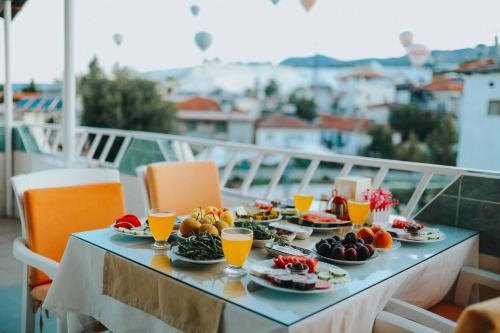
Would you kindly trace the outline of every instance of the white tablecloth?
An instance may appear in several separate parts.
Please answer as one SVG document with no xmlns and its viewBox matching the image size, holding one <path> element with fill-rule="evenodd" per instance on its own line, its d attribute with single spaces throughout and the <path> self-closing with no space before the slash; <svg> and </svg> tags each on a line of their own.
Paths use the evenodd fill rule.
<svg viewBox="0 0 500 333">
<path fill-rule="evenodd" d="M 371 332 L 374 320 L 390 298 L 398 298 L 423 307 L 429 307 L 443 299 L 453 286 L 459 271 L 464 265 L 477 266 L 478 237 L 475 236 L 405 271 L 289 327 L 282 326 L 270 320 L 231 304 L 226 305 L 223 316 L 222 332 L 351 332 L 357 333 Z M 101 294 L 103 265 L 105 251 L 73 236 L 69 241 L 57 275 L 50 289 L 44 304 L 45 308 L 58 312 L 62 311 L 69 312 L 70 332 L 78 332 L 89 323 L 89 316 L 96 318 L 114 332 L 178 332 L 155 317 Z"/>
</svg>

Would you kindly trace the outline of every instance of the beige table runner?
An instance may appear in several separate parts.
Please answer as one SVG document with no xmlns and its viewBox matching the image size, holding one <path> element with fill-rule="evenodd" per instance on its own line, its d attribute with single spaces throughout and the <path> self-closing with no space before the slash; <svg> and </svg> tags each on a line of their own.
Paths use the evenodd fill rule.
<svg viewBox="0 0 500 333">
<path fill-rule="evenodd" d="M 188 333 L 217 332 L 221 321 L 221 317 L 224 307 L 224 302 L 194 288 L 186 285 L 122 258 L 106 251 L 104 258 L 103 279 L 103 294 L 150 314 L 178 329 Z"/>
</svg>

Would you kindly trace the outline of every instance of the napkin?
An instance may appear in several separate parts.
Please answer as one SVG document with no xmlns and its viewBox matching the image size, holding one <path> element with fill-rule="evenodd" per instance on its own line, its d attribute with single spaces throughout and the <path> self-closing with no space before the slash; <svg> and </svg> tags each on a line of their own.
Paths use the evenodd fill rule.
<svg viewBox="0 0 500 333">
<path fill-rule="evenodd" d="M 150 314 L 170 325 L 182 331 L 195 333 L 219 331 L 219 327 L 224 306 L 224 302 L 192 287 L 177 281 L 170 277 L 166 276 L 108 252 L 104 256 L 103 283 L 103 294 Z"/>
<path fill-rule="evenodd" d="M 485 333 L 496 333 L 500 332 L 500 296 L 489 300 L 472 305 L 467 307 L 458 319 L 456 333 L 478 332 Z"/>
</svg>

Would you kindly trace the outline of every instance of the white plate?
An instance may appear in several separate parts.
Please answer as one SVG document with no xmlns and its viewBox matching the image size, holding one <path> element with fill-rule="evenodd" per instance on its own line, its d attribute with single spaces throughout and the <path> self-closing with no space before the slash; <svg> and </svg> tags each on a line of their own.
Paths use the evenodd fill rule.
<svg viewBox="0 0 500 333">
<path fill-rule="evenodd" d="M 309 256 L 313 253 L 312 252 L 311 250 L 305 249 L 298 247 L 292 245 L 282 246 L 276 244 L 275 243 L 273 247 L 270 246 L 273 244 L 269 244 L 265 246 L 265 250 L 267 251 L 269 255 L 274 256 L 282 255 L 289 256 Z M 292 248 L 290 249 L 295 250 L 298 252 L 287 252 L 286 250 L 288 248 Z M 302 250 L 308 251 L 307 253 Z"/>
<path fill-rule="evenodd" d="M 175 246 L 170 250 L 168 251 L 169 255 L 172 255 L 173 259 L 178 259 L 182 261 L 197 264 L 205 265 L 221 263 L 227 261 L 224 257 L 219 259 L 207 260 L 196 260 L 188 258 L 176 253 L 176 251 L 177 247 Z"/>
<path fill-rule="evenodd" d="M 440 237 L 436 239 L 420 240 L 407 239 L 402 237 L 394 238 L 401 242 L 416 243 L 433 243 L 441 241 L 445 239 L 446 239 L 446 234 L 440 232 Z"/>
<path fill-rule="evenodd" d="M 377 251 L 382 252 L 389 252 L 397 249 L 401 247 L 401 243 L 397 240 L 394 237 L 393 239 L 393 243 L 391 248 L 376 248 Z"/>
<path fill-rule="evenodd" d="M 115 223 L 113 223 L 110 227 L 114 232 L 119 234 L 129 236 L 143 238 L 153 238 L 153 235 L 151 234 L 135 234 L 131 231 L 128 231 L 120 230 L 114 227 Z M 124 229 L 127 230 L 129 229 Z"/>
<path fill-rule="evenodd" d="M 285 288 L 277 286 L 266 280 L 266 279 L 249 274 L 250 279 L 257 284 L 267 288 L 284 292 L 302 294 L 315 294 L 328 293 L 336 291 L 344 288 L 351 279 L 349 274 L 346 271 L 347 275 L 346 280 L 340 283 L 332 283 L 332 286 L 328 289 L 315 289 L 306 291 L 289 288 Z M 271 268 L 274 267 L 274 263 L 272 259 L 257 262 L 254 264 Z M 330 266 L 341 270 L 341 268 L 335 266 L 327 263 L 322 262 L 318 262 L 318 268 L 326 270 L 329 270 Z"/>
<path fill-rule="evenodd" d="M 339 264 L 344 265 L 359 265 L 372 262 L 378 259 L 380 256 L 378 253 L 378 248 L 371 257 L 366 260 L 360 261 L 355 261 L 341 260 L 325 257 L 317 253 L 318 252 L 314 249 L 311 251 L 321 260 L 331 263 Z"/>
<path fill-rule="evenodd" d="M 269 224 L 269 226 L 278 229 L 280 229 L 288 231 L 293 232 L 296 234 L 297 239 L 305 239 L 309 238 L 313 231 L 313 229 L 314 228 L 301 226 L 287 222 L 283 221 L 281 222 L 274 222 Z"/>
</svg>

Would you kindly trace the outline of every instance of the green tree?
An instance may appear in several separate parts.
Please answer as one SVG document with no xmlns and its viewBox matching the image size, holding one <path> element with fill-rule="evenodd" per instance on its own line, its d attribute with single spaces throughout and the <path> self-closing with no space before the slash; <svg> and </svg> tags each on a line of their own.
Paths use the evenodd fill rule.
<svg viewBox="0 0 500 333">
<path fill-rule="evenodd" d="M 429 136 L 427 142 L 429 149 L 432 162 L 433 163 L 444 165 L 456 165 L 456 156 L 457 132 L 454 119 L 451 115 L 445 115 L 439 125 Z"/>
<path fill-rule="evenodd" d="M 370 128 L 369 133 L 371 139 L 371 143 L 362 149 L 360 153 L 365 156 L 390 159 L 394 157 L 394 148 L 392 140 L 392 131 L 388 125 L 375 125 Z"/>
<path fill-rule="evenodd" d="M 24 87 L 23 87 L 22 91 L 25 92 L 38 92 L 38 90 L 35 83 L 33 79 L 31 79 L 30 83 Z"/>
<path fill-rule="evenodd" d="M 419 140 L 424 142 L 429 134 L 438 126 L 439 120 L 439 116 L 434 112 L 423 110 L 413 105 L 395 105 L 390 108 L 389 121 L 391 128 L 401 133 L 402 141 L 407 141 L 412 131 L 414 132 Z"/>
<path fill-rule="evenodd" d="M 278 94 L 279 92 L 279 87 L 276 81 L 272 79 L 268 82 L 268 83 L 264 89 L 265 95 L 267 97 L 274 96 Z"/>
<path fill-rule="evenodd" d="M 402 143 L 397 147 L 396 154 L 396 158 L 399 160 L 415 162 L 427 162 L 427 159 L 424 153 L 416 134 L 412 130 L 407 141 Z"/>
<path fill-rule="evenodd" d="M 162 101 L 157 91 L 155 82 L 136 77 L 128 69 L 114 69 L 114 79 L 108 79 L 99 66 L 98 62 L 95 57 L 89 65 L 89 73 L 80 79 L 80 90 L 83 105 L 82 124 L 88 126 L 159 132 L 174 132 L 176 107 L 174 103 Z"/>
<path fill-rule="evenodd" d="M 296 94 L 291 94 L 289 97 L 289 103 L 295 105 L 296 109 L 297 116 L 302 119 L 309 121 L 312 121 L 317 115 L 316 111 L 317 107 L 315 103 L 314 99 L 303 96 L 299 96 Z"/>
</svg>

